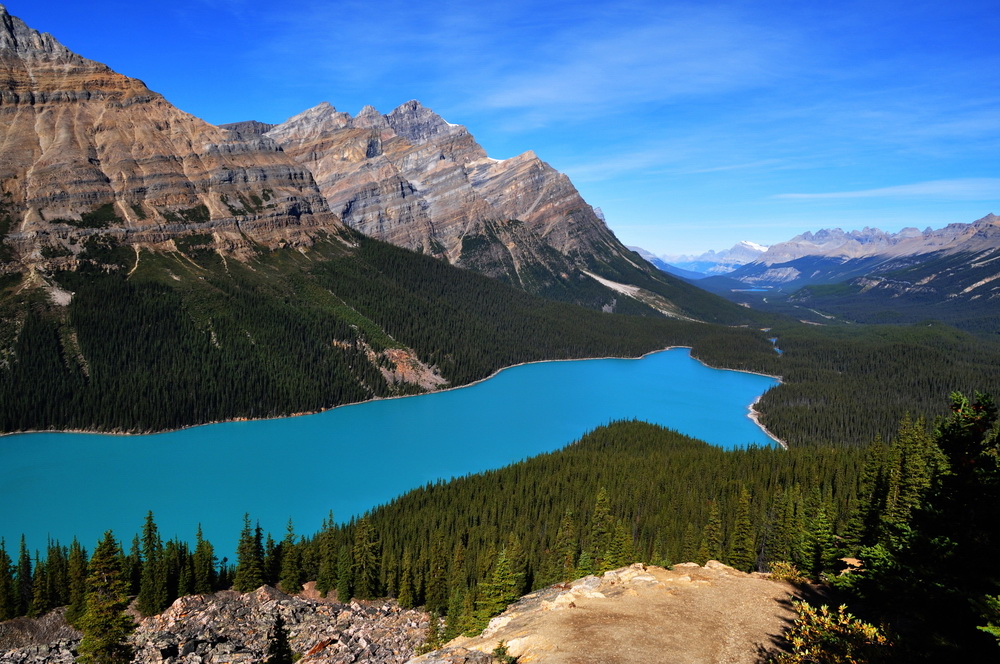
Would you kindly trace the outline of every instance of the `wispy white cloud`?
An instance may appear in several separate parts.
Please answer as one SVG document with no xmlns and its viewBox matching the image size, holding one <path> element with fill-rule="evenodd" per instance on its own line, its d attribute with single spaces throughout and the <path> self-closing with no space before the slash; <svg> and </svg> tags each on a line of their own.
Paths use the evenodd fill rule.
<svg viewBox="0 0 1000 664">
<path fill-rule="evenodd" d="M 774 195 L 774 198 L 804 200 L 833 199 L 882 198 L 895 197 L 902 198 L 929 197 L 940 199 L 967 200 L 1000 200 L 1000 178 L 966 178 L 963 179 L 939 180 L 862 190 L 816 193 L 790 193 Z"/>
<path fill-rule="evenodd" d="M 528 50 L 512 63 L 516 66 L 473 100 L 484 108 L 546 113 L 553 119 L 605 116 L 616 111 L 635 111 L 638 104 L 669 104 L 686 98 L 724 94 L 768 84 L 781 76 L 786 69 L 790 37 L 773 28 L 758 27 L 728 10 L 676 8 L 631 18 L 627 24 L 611 25 L 570 24 L 551 35 L 543 48 Z"/>
</svg>

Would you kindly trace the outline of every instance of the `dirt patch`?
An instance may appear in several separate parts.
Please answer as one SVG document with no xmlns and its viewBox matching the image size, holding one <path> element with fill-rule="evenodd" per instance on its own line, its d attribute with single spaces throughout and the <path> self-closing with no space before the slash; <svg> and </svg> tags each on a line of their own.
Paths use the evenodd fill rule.
<svg viewBox="0 0 1000 664">
<path fill-rule="evenodd" d="M 525 597 L 492 622 L 480 637 L 453 640 L 448 646 L 458 654 L 462 649 L 490 652 L 503 640 L 520 663 L 541 662 L 548 664 L 752 664 L 758 660 L 762 649 L 772 648 L 795 616 L 791 602 L 800 594 L 796 587 L 758 574 L 746 574 L 712 561 L 705 568 L 693 564 L 677 565 L 671 570 L 655 567 L 632 566 L 597 577 L 587 577 L 565 587 L 556 586 Z M 412 663 L 448 661 L 444 652 Z"/>
</svg>

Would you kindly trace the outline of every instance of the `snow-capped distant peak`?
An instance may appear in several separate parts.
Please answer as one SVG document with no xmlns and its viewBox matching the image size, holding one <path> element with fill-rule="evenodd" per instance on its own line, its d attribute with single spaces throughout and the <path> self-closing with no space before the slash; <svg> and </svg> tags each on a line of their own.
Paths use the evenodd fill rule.
<svg viewBox="0 0 1000 664">
<path fill-rule="evenodd" d="M 768 247 L 752 241 L 747 240 L 743 240 L 738 243 L 738 245 L 749 249 L 763 253 L 763 252 L 767 251 Z"/>
</svg>

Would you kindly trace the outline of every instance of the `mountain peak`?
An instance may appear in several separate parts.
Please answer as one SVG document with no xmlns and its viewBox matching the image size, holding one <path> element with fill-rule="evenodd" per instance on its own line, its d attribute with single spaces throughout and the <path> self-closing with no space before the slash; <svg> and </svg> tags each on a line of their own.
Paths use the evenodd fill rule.
<svg viewBox="0 0 1000 664">
<path fill-rule="evenodd" d="M 20 19 L 10 14 L 6 9 L 4 5 L 0 5 L 0 51 L 10 51 L 22 57 L 32 58 L 53 57 L 83 61 L 82 57 L 74 53 L 57 41 L 52 35 L 32 29 Z"/>
<path fill-rule="evenodd" d="M 416 100 L 411 100 L 399 106 L 386 116 L 389 125 L 396 134 L 414 143 L 425 143 L 437 136 L 465 131 L 464 127 L 448 123 L 439 115 Z"/>
</svg>

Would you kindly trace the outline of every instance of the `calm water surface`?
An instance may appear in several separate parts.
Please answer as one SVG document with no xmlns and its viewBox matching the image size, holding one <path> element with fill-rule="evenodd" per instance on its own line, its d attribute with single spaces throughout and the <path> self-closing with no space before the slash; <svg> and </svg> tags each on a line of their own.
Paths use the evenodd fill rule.
<svg viewBox="0 0 1000 664">
<path fill-rule="evenodd" d="M 153 511 L 164 539 L 176 536 L 193 543 L 198 522 L 220 553 L 233 552 L 245 512 L 280 539 L 291 516 L 299 533 L 315 533 L 330 510 L 343 521 L 425 483 L 506 465 L 524 458 L 563 447 L 591 429 L 615 419 L 636 418 L 664 425 L 724 447 L 773 442 L 747 416 L 749 404 L 778 381 L 764 376 L 708 368 L 691 358 L 688 349 L 671 349 L 636 360 L 590 360 L 539 363 L 511 368 L 478 385 L 446 392 L 346 406 L 315 415 L 263 421 L 223 423 L 146 436 L 45 433 L 0 437 L 0 535 L 15 552 L 21 532 L 27 536 L 29 549 L 44 549 L 48 536 L 68 544 L 75 534 L 90 551 L 108 527 L 127 542 L 139 530 L 147 510 Z"/>
</svg>

